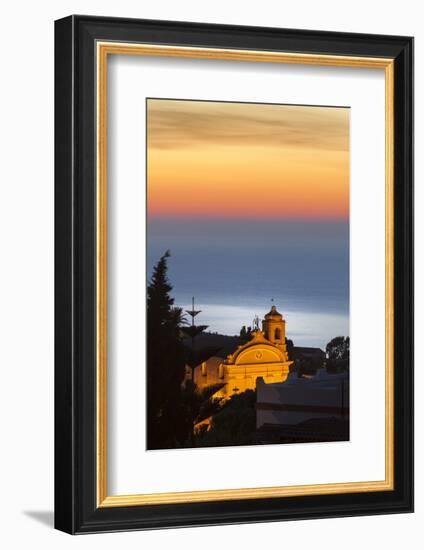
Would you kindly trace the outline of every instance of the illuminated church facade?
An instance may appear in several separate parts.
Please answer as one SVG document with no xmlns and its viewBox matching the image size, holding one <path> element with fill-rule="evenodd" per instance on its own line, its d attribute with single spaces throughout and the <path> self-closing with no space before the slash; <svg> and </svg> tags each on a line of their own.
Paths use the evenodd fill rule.
<svg viewBox="0 0 424 550">
<path fill-rule="evenodd" d="M 271 310 L 266 314 L 262 322 L 262 330 L 257 329 L 252 332 L 250 341 L 240 346 L 231 354 L 224 359 L 217 357 L 213 357 L 196 367 L 194 374 L 194 381 L 199 389 L 215 384 L 223 384 L 222 388 L 216 393 L 217 397 L 229 398 L 233 394 L 256 388 L 256 380 L 261 377 L 265 383 L 272 383 L 283 382 L 288 378 L 290 365 L 294 362 L 289 360 L 286 342 L 286 322 L 275 306 L 272 306 Z"/>
</svg>

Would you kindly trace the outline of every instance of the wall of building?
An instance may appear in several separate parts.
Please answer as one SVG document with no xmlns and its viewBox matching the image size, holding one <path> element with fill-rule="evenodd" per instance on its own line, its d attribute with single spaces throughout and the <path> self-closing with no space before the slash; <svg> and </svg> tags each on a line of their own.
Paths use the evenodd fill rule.
<svg viewBox="0 0 424 550">
<path fill-rule="evenodd" d="M 300 378 L 294 372 L 284 384 L 268 384 L 262 380 L 257 380 L 257 429 L 265 424 L 274 425 L 296 424 L 314 418 L 345 418 L 348 413 L 349 393 L 349 378 L 345 375 L 328 375 L 325 370 L 321 369 L 316 376 L 310 379 Z"/>
</svg>

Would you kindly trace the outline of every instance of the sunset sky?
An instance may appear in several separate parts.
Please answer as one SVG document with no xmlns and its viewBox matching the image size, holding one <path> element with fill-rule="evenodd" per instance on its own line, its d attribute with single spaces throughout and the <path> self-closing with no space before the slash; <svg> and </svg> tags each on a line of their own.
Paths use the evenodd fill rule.
<svg viewBox="0 0 424 550">
<path fill-rule="evenodd" d="M 298 345 L 324 346 L 333 336 L 349 334 L 349 108 L 313 107 L 152 99 L 147 102 L 147 241 L 148 275 L 162 254 L 170 248 L 169 275 L 175 303 L 185 308 L 190 307 L 192 295 L 202 312 L 198 321 L 223 334 L 238 334 L 242 325 L 250 325 L 255 314 L 261 317 L 270 309 L 271 298 L 287 319 L 287 334 Z"/>
<path fill-rule="evenodd" d="M 342 108 L 148 99 L 147 105 L 148 127 L 148 216 L 245 218 L 320 219 L 347 219 L 349 204 L 349 108 Z"/>
</svg>

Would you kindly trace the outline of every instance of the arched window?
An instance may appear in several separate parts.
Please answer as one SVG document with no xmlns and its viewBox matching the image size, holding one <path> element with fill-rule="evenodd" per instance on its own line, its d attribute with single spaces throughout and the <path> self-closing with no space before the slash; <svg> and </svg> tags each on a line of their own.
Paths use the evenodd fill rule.
<svg viewBox="0 0 424 550">
<path fill-rule="evenodd" d="M 281 329 L 277 328 L 276 327 L 274 335 L 274 339 L 277 341 L 281 341 Z"/>
</svg>

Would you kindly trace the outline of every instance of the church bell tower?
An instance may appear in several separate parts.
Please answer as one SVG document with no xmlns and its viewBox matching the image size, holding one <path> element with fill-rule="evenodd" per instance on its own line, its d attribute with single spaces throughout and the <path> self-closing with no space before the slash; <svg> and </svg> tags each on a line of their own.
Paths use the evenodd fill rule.
<svg viewBox="0 0 424 550">
<path fill-rule="evenodd" d="M 285 320 L 284 320 L 282 315 L 278 312 L 276 306 L 274 304 L 269 313 L 266 314 L 264 319 L 262 322 L 262 330 L 267 340 L 268 340 L 281 350 L 285 356 L 285 360 L 288 361 L 288 356 L 286 342 Z"/>
</svg>

